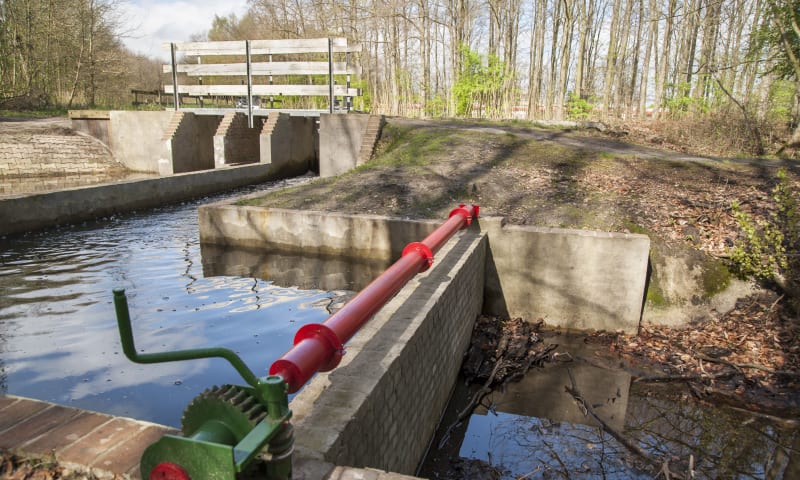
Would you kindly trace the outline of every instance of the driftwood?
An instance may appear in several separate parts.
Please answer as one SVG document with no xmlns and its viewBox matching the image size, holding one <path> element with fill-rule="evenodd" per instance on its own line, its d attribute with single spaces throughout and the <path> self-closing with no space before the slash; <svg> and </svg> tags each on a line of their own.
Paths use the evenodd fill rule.
<svg viewBox="0 0 800 480">
<path fill-rule="evenodd" d="M 507 320 L 503 322 L 494 317 L 482 316 L 477 319 L 470 348 L 461 369 L 468 383 L 482 382 L 481 388 L 473 394 L 468 403 L 459 413 L 456 419 L 445 431 L 438 444 L 440 449 L 449 441 L 452 431 L 471 415 L 476 407 L 481 404 L 485 397 L 498 388 L 502 389 L 510 383 L 521 379 L 535 366 L 540 366 L 547 361 L 552 361 L 555 354 L 550 354 L 559 346 L 552 344 L 544 345 L 537 332 L 543 322 L 531 324 L 520 319 Z"/>
</svg>

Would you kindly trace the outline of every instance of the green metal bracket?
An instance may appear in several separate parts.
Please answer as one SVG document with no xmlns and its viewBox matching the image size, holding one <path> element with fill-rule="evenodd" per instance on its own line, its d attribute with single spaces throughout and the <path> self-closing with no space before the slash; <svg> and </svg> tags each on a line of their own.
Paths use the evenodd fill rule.
<svg viewBox="0 0 800 480">
<path fill-rule="evenodd" d="M 203 420 L 201 426 L 186 437 L 166 435 L 146 449 L 141 460 L 141 473 L 145 479 L 159 465 L 168 464 L 180 467 L 191 479 L 232 480 L 249 468 L 255 458 L 264 459 L 262 477 L 271 480 L 286 480 L 292 478 L 291 456 L 293 449 L 293 429 L 290 423 L 292 413 L 288 406 L 288 387 L 281 376 L 257 377 L 233 351 L 223 348 L 190 349 L 171 352 L 143 353 L 136 352 L 127 300 L 123 289 L 114 289 L 114 300 L 123 351 L 130 360 L 137 363 L 148 364 L 218 357 L 227 360 L 251 388 L 240 387 L 266 407 L 267 416 L 247 431 L 240 428 L 233 428 L 221 418 L 214 418 L 214 413 L 206 412 L 208 419 L 203 416 L 193 416 Z"/>
<path fill-rule="evenodd" d="M 229 349 L 221 348 L 205 348 L 143 354 L 138 353 L 135 348 L 127 300 L 124 289 L 113 289 L 117 319 L 123 351 L 130 360 L 136 363 L 147 364 L 191 360 L 206 358 L 222 358 L 228 361 L 236 370 L 248 385 L 257 388 L 260 383 L 259 379 L 247 366 L 239 356 Z"/>
</svg>

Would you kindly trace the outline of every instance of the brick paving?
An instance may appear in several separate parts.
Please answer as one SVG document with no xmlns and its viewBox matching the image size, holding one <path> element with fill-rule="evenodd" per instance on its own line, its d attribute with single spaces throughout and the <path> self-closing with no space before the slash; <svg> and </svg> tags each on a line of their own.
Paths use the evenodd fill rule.
<svg viewBox="0 0 800 480">
<path fill-rule="evenodd" d="M 42 401 L 7 395 L 0 397 L 0 448 L 28 457 L 55 457 L 61 464 L 82 469 L 102 478 L 116 475 L 123 478 L 140 479 L 139 460 L 144 449 L 163 435 L 169 433 L 177 433 L 175 429 L 155 424 L 62 406 Z M 320 480 L 413 480 L 414 477 L 372 469 L 362 469 L 338 466 L 322 476 Z"/>
<path fill-rule="evenodd" d="M 25 398 L 9 395 L 0 397 L 0 448 L 26 456 L 52 456 L 65 465 L 78 466 L 99 476 L 119 475 L 130 478 L 139 478 L 139 458 L 146 447 L 166 433 L 175 433 L 175 429 L 155 424 L 67 407 Z"/>
</svg>

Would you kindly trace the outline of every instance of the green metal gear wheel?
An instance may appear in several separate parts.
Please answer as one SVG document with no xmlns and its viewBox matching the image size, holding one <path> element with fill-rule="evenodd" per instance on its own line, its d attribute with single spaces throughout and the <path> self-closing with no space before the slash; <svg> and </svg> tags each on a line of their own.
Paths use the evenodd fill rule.
<svg viewBox="0 0 800 480">
<path fill-rule="evenodd" d="M 203 425 L 212 420 L 225 426 L 235 436 L 236 442 L 241 441 L 253 428 L 260 421 L 267 415 L 266 407 L 262 405 L 249 389 L 235 385 L 223 385 L 219 387 L 215 386 L 205 391 L 193 399 L 184 411 L 182 419 L 182 431 L 184 436 L 188 437 L 194 435 Z"/>
</svg>

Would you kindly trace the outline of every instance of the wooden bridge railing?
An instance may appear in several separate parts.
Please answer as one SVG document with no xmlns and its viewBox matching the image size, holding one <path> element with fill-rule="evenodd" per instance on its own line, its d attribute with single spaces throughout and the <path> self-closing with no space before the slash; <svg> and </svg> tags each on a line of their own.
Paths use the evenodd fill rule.
<svg viewBox="0 0 800 480">
<path fill-rule="evenodd" d="M 208 96 L 238 96 L 247 98 L 249 117 L 252 118 L 252 96 L 326 96 L 329 100 L 329 112 L 334 112 L 334 97 L 344 97 L 346 105 L 350 107 L 352 97 L 360 96 L 360 89 L 350 87 L 351 75 L 360 75 L 361 67 L 351 62 L 351 53 L 361 52 L 361 44 L 347 45 L 347 38 L 319 38 L 315 39 L 263 40 L 175 43 L 164 45 L 171 50 L 171 64 L 163 65 L 163 73 L 172 73 L 172 85 L 164 85 L 164 92 L 169 95 L 176 91 L 180 94 L 197 97 Z M 273 76 L 286 76 L 290 75 L 323 75 L 327 77 L 327 85 L 287 84 L 273 84 Z M 273 61 L 273 55 L 300 55 L 304 54 L 327 54 L 327 61 Z M 246 83 L 202 85 L 202 77 L 246 77 Z M 228 63 L 201 63 L 203 56 L 244 56 L 244 62 Z M 200 78 L 199 85 L 179 85 L 178 73 Z M 178 54 L 188 57 L 197 57 L 197 64 L 177 63 Z M 346 85 L 335 85 L 334 75 L 346 75 Z M 254 83 L 253 76 L 268 77 L 267 82 Z M 345 54 L 345 61 L 334 61 L 334 54 Z M 180 108 L 180 96 L 175 96 L 175 110 Z M 253 56 L 266 57 L 266 61 L 253 61 Z"/>
</svg>

